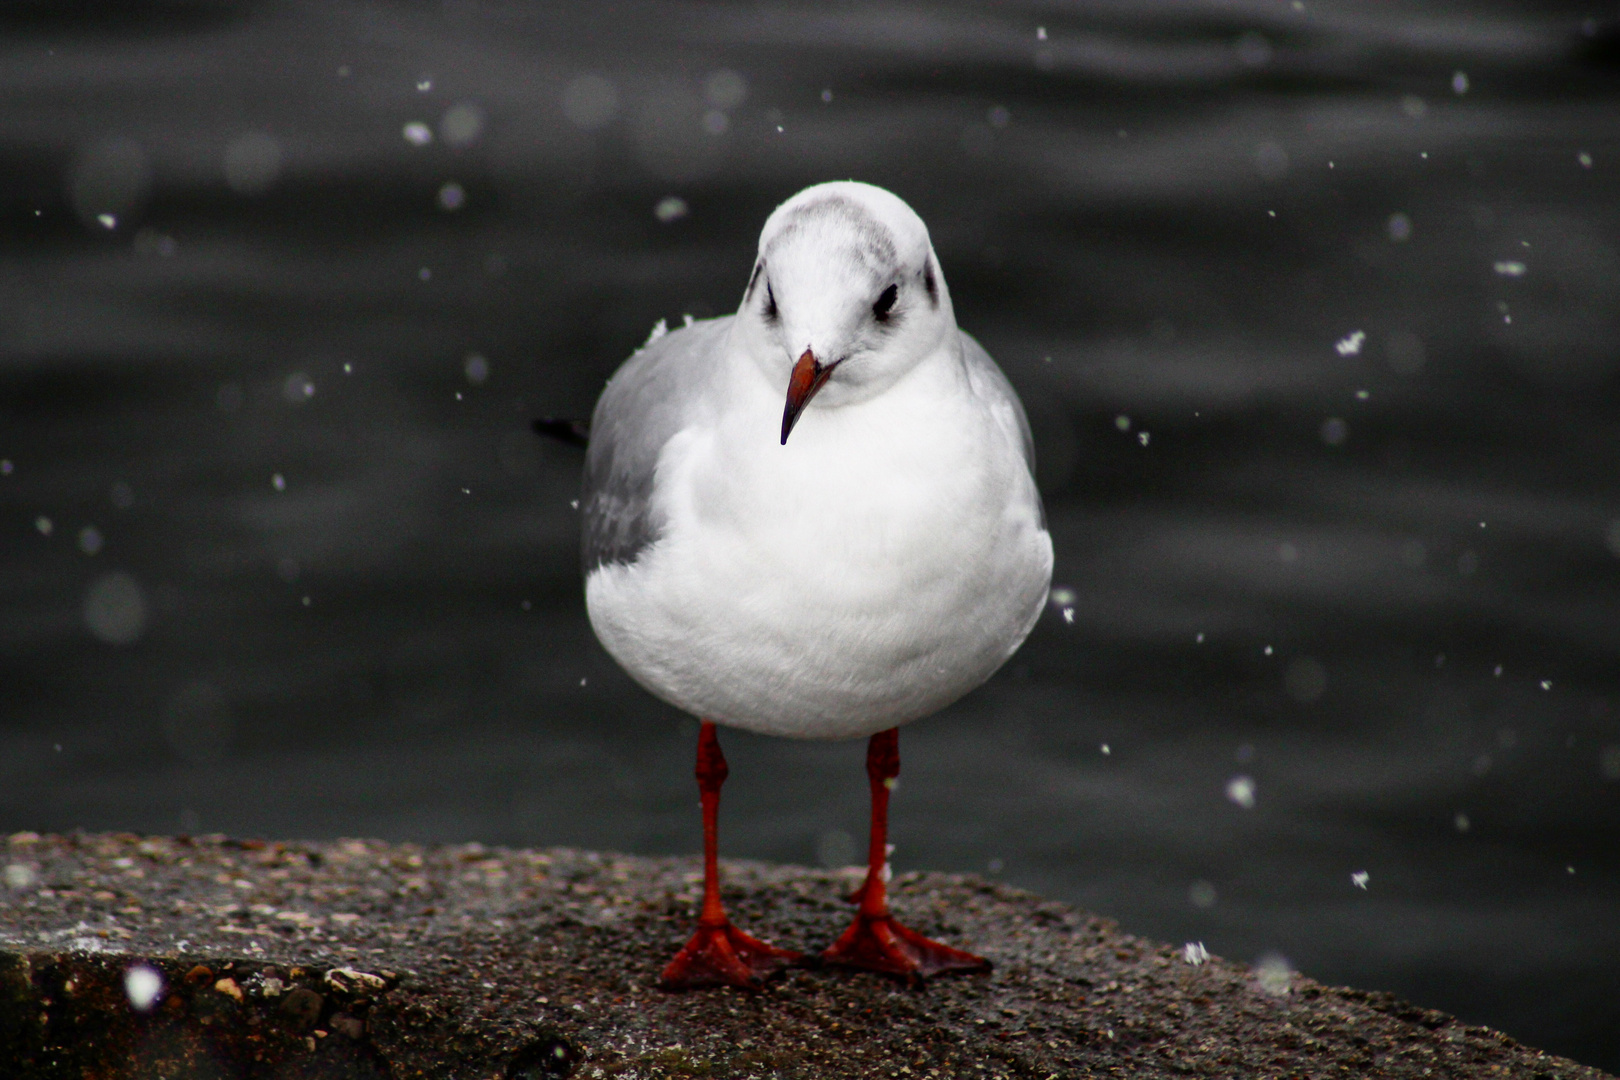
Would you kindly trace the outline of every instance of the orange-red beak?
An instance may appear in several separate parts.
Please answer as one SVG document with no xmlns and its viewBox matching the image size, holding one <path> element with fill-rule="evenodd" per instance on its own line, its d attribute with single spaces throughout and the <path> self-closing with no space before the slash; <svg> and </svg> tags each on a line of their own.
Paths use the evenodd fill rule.
<svg viewBox="0 0 1620 1080">
<path fill-rule="evenodd" d="M 827 381 L 837 364 L 823 366 L 814 356 L 812 350 L 807 348 L 795 364 L 790 377 L 782 423 L 781 442 L 784 446 L 789 435 L 806 405 Z"/>
</svg>

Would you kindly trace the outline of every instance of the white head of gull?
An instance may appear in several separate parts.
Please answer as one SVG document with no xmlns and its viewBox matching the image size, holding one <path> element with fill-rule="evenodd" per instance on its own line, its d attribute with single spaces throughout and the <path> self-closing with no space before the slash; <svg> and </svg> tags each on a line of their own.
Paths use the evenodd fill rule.
<svg viewBox="0 0 1620 1080">
<path fill-rule="evenodd" d="M 731 927 L 719 903 L 713 837 L 719 790 L 726 771 L 715 724 L 804 739 L 871 736 L 868 759 L 874 804 L 870 866 L 855 922 L 823 958 L 915 979 L 950 970 L 983 970 L 983 959 L 929 940 L 894 922 L 885 902 L 886 806 L 898 760 L 897 727 L 940 710 L 983 682 L 1018 648 L 1040 614 L 1050 582 L 1052 550 L 1034 480 L 1029 427 L 1015 393 L 987 353 L 956 325 L 949 292 L 922 220 L 895 195 L 870 185 L 841 181 L 807 188 L 769 216 L 737 315 L 695 323 L 650 341 L 609 381 L 592 418 L 582 503 L 587 606 L 593 627 L 608 652 L 648 691 L 701 719 L 698 772 L 706 819 L 706 899 L 697 934 L 665 972 L 665 986 L 752 985 L 794 958 Z"/>
</svg>

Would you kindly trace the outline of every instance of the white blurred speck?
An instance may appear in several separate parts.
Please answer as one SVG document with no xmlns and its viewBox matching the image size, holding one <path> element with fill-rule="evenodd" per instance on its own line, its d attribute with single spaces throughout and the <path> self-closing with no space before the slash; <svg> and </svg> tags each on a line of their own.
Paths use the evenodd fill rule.
<svg viewBox="0 0 1620 1080">
<path fill-rule="evenodd" d="M 15 890 L 20 890 L 30 888 L 38 882 L 38 876 L 35 870 L 29 865 L 18 863 L 7 864 L 1 877 L 8 888 Z"/>
<path fill-rule="evenodd" d="M 1552 680 L 1541 680 L 1540 686 L 1543 691 L 1549 691 L 1552 687 Z"/>
<path fill-rule="evenodd" d="M 232 139 L 226 146 L 223 156 L 223 170 L 227 185 L 236 194 L 248 197 L 258 196 L 267 192 L 280 176 L 283 166 L 283 152 L 277 140 L 266 132 L 248 132 Z"/>
<path fill-rule="evenodd" d="M 476 142 L 482 134 L 485 124 L 485 118 L 482 108 L 471 102 L 463 102 L 449 108 L 440 121 L 439 132 L 446 144 L 454 148 L 463 148 Z"/>
<path fill-rule="evenodd" d="M 1272 656 L 1274 653 L 1274 649 L 1272 645 L 1268 645 L 1263 648 L 1263 655 L 1268 656 Z"/>
<path fill-rule="evenodd" d="M 1072 624 L 1074 620 L 1074 609 L 1071 607 L 1066 607 L 1062 609 L 1062 616 L 1066 624 Z"/>
<path fill-rule="evenodd" d="M 1462 95 L 1468 91 L 1469 87 L 1469 79 L 1465 72 L 1459 70 L 1455 72 L 1450 83 L 1455 94 Z"/>
<path fill-rule="evenodd" d="M 1077 596 L 1073 589 L 1061 586 L 1052 590 L 1049 598 L 1051 603 L 1060 607 L 1071 606 L 1076 602 Z"/>
<path fill-rule="evenodd" d="M 987 869 L 990 874 L 998 874 L 1002 872 L 1005 866 L 1004 861 L 1000 858 L 992 858 L 987 861 Z"/>
<path fill-rule="evenodd" d="M 431 79 L 425 78 L 416 81 L 416 89 L 420 92 L 428 92 L 432 90 L 433 83 Z"/>
<path fill-rule="evenodd" d="M 432 274 L 431 268 L 423 266 L 419 269 L 417 275 L 419 279 L 424 282 L 431 280 Z"/>
<path fill-rule="evenodd" d="M 1370 392 L 1364 389 L 1360 389 L 1355 392 L 1355 397 L 1360 401 L 1365 401 L 1370 399 Z"/>
<path fill-rule="evenodd" d="M 1593 159 L 1590 153 L 1583 151 L 1577 154 L 1577 161 L 1583 168 L 1590 169 L 1593 164 Z"/>
<path fill-rule="evenodd" d="M 282 393 L 283 400 L 292 405 L 301 405 L 305 403 L 315 395 L 316 389 L 314 382 L 305 372 L 292 372 L 283 380 Z"/>
<path fill-rule="evenodd" d="M 1278 143 L 1269 141 L 1260 144 L 1254 152 L 1253 161 L 1256 172 L 1262 180 L 1270 182 L 1283 179 L 1290 170 L 1290 159 L 1285 149 Z"/>
<path fill-rule="evenodd" d="M 824 104 L 830 104 L 834 97 L 833 92 L 830 88 L 821 90 L 820 99 Z"/>
<path fill-rule="evenodd" d="M 1132 421 L 1129 416 L 1121 414 L 1115 417 L 1115 423 L 1116 429 L 1122 432 L 1130 431 Z"/>
<path fill-rule="evenodd" d="M 1036 32 L 1036 36 L 1037 40 L 1042 41 L 1048 40 L 1048 34 L 1046 28 L 1043 26 L 1038 26 Z"/>
<path fill-rule="evenodd" d="M 1188 897 L 1193 906 L 1203 909 L 1211 907 L 1217 902 L 1218 896 L 1216 888 L 1208 880 L 1196 880 L 1189 886 Z"/>
<path fill-rule="evenodd" d="M 1273 54 L 1273 47 L 1267 38 L 1255 31 L 1248 31 L 1241 35 L 1235 43 L 1234 49 L 1240 62 L 1246 66 L 1256 68 L 1264 66 L 1270 62 Z"/>
<path fill-rule="evenodd" d="M 562 109 L 565 117 L 576 126 L 584 130 L 595 130 L 607 124 L 617 115 L 619 107 L 618 93 L 614 84 L 602 75 L 590 73 L 581 75 L 572 80 L 565 89 L 562 100 Z"/>
<path fill-rule="evenodd" d="M 724 135 L 730 127 L 730 118 L 722 109 L 710 109 L 705 112 L 702 119 L 703 128 L 710 135 L 716 137 Z"/>
<path fill-rule="evenodd" d="M 490 372 L 490 366 L 488 360 L 481 354 L 475 352 L 467 355 L 464 364 L 464 374 L 470 384 L 477 385 L 483 385 L 488 379 Z"/>
<path fill-rule="evenodd" d="M 1421 96 L 1408 94 L 1403 97 L 1401 103 L 1402 112 L 1410 118 L 1415 119 L 1421 119 L 1426 115 L 1428 108 L 1426 101 Z"/>
<path fill-rule="evenodd" d="M 116 227 L 119 216 L 133 212 L 144 203 L 151 190 L 153 174 L 149 159 L 142 145 L 126 136 L 114 136 L 85 147 L 76 158 L 70 175 L 69 194 L 76 215 L 87 224 L 96 223 L 108 230 Z"/>
<path fill-rule="evenodd" d="M 1195 636 L 1195 643 L 1202 644 L 1205 640 L 1205 634 L 1202 632 L 1198 632 Z"/>
<path fill-rule="evenodd" d="M 454 181 L 448 181 L 440 188 L 437 197 L 437 202 L 441 209 L 452 212 L 460 209 L 465 204 L 465 189 L 458 183 Z"/>
<path fill-rule="evenodd" d="M 1370 875 L 1366 870 L 1358 871 L 1352 873 L 1351 878 L 1353 885 L 1360 889 L 1367 890 L 1370 879 Z"/>
<path fill-rule="evenodd" d="M 1392 242 L 1403 243 L 1410 239 L 1412 231 L 1412 224 L 1410 218 L 1404 213 L 1397 212 L 1389 216 L 1386 223 L 1387 232 Z"/>
<path fill-rule="evenodd" d="M 286 490 L 286 481 L 282 473 L 274 473 L 271 479 L 271 483 L 274 490 L 280 492 Z"/>
<path fill-rule="evenodd" d="M 1111 756 L 1111 745 L 1105 742 L 1100 745 L 1100 751 L 1103 756 Z"/>
<path fill-rule="evenodd" d="M 93 556 L 99 553 L 104 545 L 104 537 L 94 525 L 85 525 L 78 534 L 78 546 L 82 553 L 89 556 Z"/>
<path fill-rule="evenodd" d="M 1145 447 L 1149 444 L 1151 436 L 1149 432 L 1143 431 L 1138 434 L 1138 440 L 1140 445 Z"/>
<path fill-rule="evenodd" d="M 1366 333 L 1361 330 L 1356 330 L 1335 343 L 1335 349 L 1340 356 L 1350 356 L 1359 354 L 1366 339 Z"/>
<path fill-rule="evenodd" d="M 126 973 L 124 983 L 127 996 L 133 1010 L 143 1013 L 149 1012 L 154 1006 L 163 989 L 164 984 L 161 974 L 151 967 L 143 964 L 132 966 Z"/>
<path fill-rule="evenodd" d="M 740 73 L 730 69 L 721 69 L 711 73 L 705 80 L 703 89 L 705 102 L 714 108 L 730 111 L 740 107 L 747 97 L 748 89 L 746 80 Z"/>
<path fill-rule="evenodd" d="M 1293 972 L 1290 962 L 1278 953 L 1269 953 L 1261 958 L 1255 968 L 1257 981 L 1262 991 L 1273 996 L 1286 996 L 1290 991 Z"/>
<path fill-rule="evenodd" d="M 425 123 L 418 121 L 407 122 L 403 127 L 402 132 L 404 139 L 414 146 L 420 147 L 429 145 L 433 139 L 432 129 Z"/>
<path fill-rule="evenodd" d="M 54 528 L 54 523 L 49 517 L 41 515 L 36 518 L 34 523 L 38 532 L 47 537 L 53 534 Z"/>
<path fill-rule="evenodd" d="M 654 216 L 661 223 L 668 224 L 685 217 L 689 212 L 689 207 L 685 200 L 677 196 L 671 195 L 659 200 L 654 209 Z"/>
<path fill-rule="evenodd" d="M 1202 942 L 1188 942 L 1184 946 L 1182 955 L 1185 963 L 1194 966 L 1200 966 L 1209 960 L 1209 953 Z"/>
<path fill-rule="evenodd" d="M 1523 262 L 1511 260 L 1502 260 L 1494 263 L 1494 272 L 1501 276 L 1518 277 L 1525 275 L 1527 267 Z"/>
<path fill-rule="evenodd" d="M 83 618 L 86 626 L 94 637 L 109 644 L 128 645 L 138 640 L 144 630 L 147 614 L 144 592 L 134 577 L 124 571 L 114 571 L 97 578 L 87 592 L 83 606 Z"/>
<path fill-rule="evenodd" d="M 1456 830 L 1460 833 L 1467 833 L 1472 825 L 1469 817 L 1466 813 L 1458 812 L 1454 816 L 1453 823 Z"/>
<path fill-rule="evenodd" d="M 1245 810 L 1252 809 L 1256 803 L 1255 784 L 1251 777 L 1240 775 L 1230 779 L 1226 786 L 1225 791 L 1227 799 Z"/>
</svg>

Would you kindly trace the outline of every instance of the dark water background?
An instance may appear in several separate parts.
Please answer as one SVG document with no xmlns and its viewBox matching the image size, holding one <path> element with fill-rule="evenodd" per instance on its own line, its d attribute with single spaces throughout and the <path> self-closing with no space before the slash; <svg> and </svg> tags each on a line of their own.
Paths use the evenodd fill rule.
<svg viewBox="0 0 1620 1080">
<path fill-rule="evenodd" d="M 1620 42 L 1612 3 L 1485 3 L 687 4 L 267 3 L 6 4 L 0 17 L 0 830 L 114 829 L 585 845 L 654 854 L 697 850 L 691 723 L 634 688 L 591 639 L 576 570 L 578 457 L 529 434 L 533 414 L 587 415 L 602 381 L 659 319 L 732 310 L 767 211 L 808 182 L 852 176 L 892 187 L 928 221 L 963 323 L 997 356 L 1033 414 L 1063 596 L 1007 669 L 961 704 L 906 731 L 896 866 L 977 870 L 1115 916 L 1129 929 L 1248 960 L 1276 952 L 1313 977 L 1396 992 L 1611 1070 L 1620 1069 Z M 860 846 L 866 807 L 860 743 L 802 744 L 731 734 L 722 845 L 729 856 L 843 864 Z"/>
</svg>

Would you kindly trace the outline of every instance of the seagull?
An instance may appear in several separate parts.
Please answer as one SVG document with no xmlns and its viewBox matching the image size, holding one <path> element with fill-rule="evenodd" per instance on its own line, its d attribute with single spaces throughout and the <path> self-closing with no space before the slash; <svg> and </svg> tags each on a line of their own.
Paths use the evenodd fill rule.
<svg viewBox="0 0 1620 1080">
<path fill-rule="evenodd" d="M 943 972 L 988 970 L 986 959 L 929 939 L 896 921 L 888 908 L 887 802 L 899 772 L 898 727 L 946 707 L 988 679 L 1024 641 L 1046 604 L 1054 555 L 1035 481 L 1030 427 L 1015 392 L 984 348 L 957 327 L 951 297 L 923 221 L 900 197 L 868 183 L 834 182 L 807 187 L 769 215 L 738 312 L 654 335 L 609 380 L 589 424 L 581 505 L 586 602 L 591 626 L 607 651 L 645 690 L 700 720 L 696 770 L 704 831 L 704 895 L 695 933 L 662 973 L 667 990 L 726 984 L 750 989 L 801 957 L 732 926 L 720 900 L 717 849 L 718 795 L 728 772 L 716 725 L 791 738 L 868 738 L 871 821 L 868 867 L 851 926 L 822 955 L 823 962 L 886 973 L 915 983 Z"/>
</svg>

